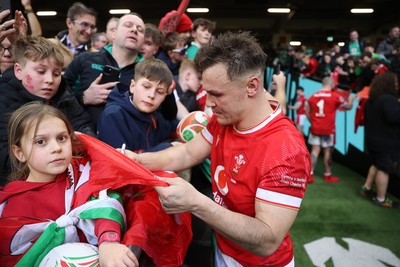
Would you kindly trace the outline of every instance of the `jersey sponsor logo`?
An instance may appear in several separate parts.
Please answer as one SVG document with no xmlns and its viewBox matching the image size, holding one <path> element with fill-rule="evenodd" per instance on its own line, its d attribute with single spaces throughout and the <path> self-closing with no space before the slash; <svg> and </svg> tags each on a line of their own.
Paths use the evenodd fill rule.
<svg viewBox="0 0 400 267">
<path fill-rule="evenodd" d="M 229 191 L 228 186 L 226 179 L 226 176 L 225 169 L 223 166 L 219 165 L 216 169 L 214 175 L 214 180 L 216 184 L 218 189 L 223 196 L 225 196 L 228 192 Z"/>
<path fill-rule="evenodd" d="M 219 192 L 215 191 L 213 193 L 213 197 L 214 201 L 223 207 L 227 208 L 227 207 L 223 199 L 218 193 Z"/>
<path fill-rule="evenodd" d="M 92 69 L 94 69 L 98 70 L 103 71 L 104 67 L 105 66 L 98 64 L 94 64 L 94 62 L 91 66 Z"/>
</svg>

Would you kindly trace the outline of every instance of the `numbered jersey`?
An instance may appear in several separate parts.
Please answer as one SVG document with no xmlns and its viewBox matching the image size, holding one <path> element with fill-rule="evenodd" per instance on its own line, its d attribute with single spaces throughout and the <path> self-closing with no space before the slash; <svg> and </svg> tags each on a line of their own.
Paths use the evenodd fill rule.
<svg viewBox="0 0 400 267">
<path fill-rule="evenodd" d="M 327 89 L 321 89 L 309 97 L 308 102 L 310 113 L 311 133 L 315 135 L 329 135 L 335 133 L 335 123 L 336 111 L 338 108 L 346 103 L 345 99 L 337 93 Z"/>
</svg>

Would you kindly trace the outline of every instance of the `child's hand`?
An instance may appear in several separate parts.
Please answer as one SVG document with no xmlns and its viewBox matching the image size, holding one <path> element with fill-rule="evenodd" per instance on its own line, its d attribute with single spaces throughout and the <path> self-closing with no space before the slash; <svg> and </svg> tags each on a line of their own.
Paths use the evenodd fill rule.
<svg viewBox="0 0 400 267">
<path fill-rule="evenodd" d="M 117 242 L 102 242 L 99 247 L 99 256 L 100 266 L 105 267 L 116 267 L 121 266 L 136 267 L 140 266 L 138 260 L 132 251 L 125 245 L 121 244 Z"/>
</svg>

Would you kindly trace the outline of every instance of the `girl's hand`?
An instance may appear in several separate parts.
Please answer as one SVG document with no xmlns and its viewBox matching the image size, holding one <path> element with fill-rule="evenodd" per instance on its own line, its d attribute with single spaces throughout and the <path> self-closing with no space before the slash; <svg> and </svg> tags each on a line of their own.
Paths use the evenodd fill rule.
<svg viewBox="0 0 400 267">
<path fill-rule="evenodd" d="M 100 266 L 105 267 L 117 267 L 121 266 L 136 267 L 140 266 L 138 260 L 132 251 L 125 245 L 121 244 L 117 242 L 105 242 L 100 243 L 99 250 L 99 256 Z"/>
</svg>

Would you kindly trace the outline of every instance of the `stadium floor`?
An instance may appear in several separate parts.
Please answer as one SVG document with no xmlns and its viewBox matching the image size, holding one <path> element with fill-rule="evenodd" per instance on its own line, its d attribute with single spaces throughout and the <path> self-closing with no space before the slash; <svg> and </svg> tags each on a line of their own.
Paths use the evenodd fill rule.
<svg viewBox="0 0 400 267">
<path fill-rule="evenodd" d="M 333 164 L 333 174 L 341 178 L 339 183 L 324 183 L 321 160 L 319 160 L 314 176 L 316 180 L 314 184 L 309 184 L 300 211 L 291 231 L 291 237 L 294 243 L 296 267 L 324 266 L 329 267 L 369 267 L 400 266 L 400 209 L 391 209 L 374 206 L 372 202 L 359 194 L 359 189 L 365 178 L 338 163 Z M 193 228 L 195 239 L 188 250 L 185 266 L 198 267 L 210 266 L 211 252 L 207 236 L 210 232 L 198 221 L 194 220 L 195 224 Z M 393 200 L 400 200 L 388 195 Z"/>
</svg>

